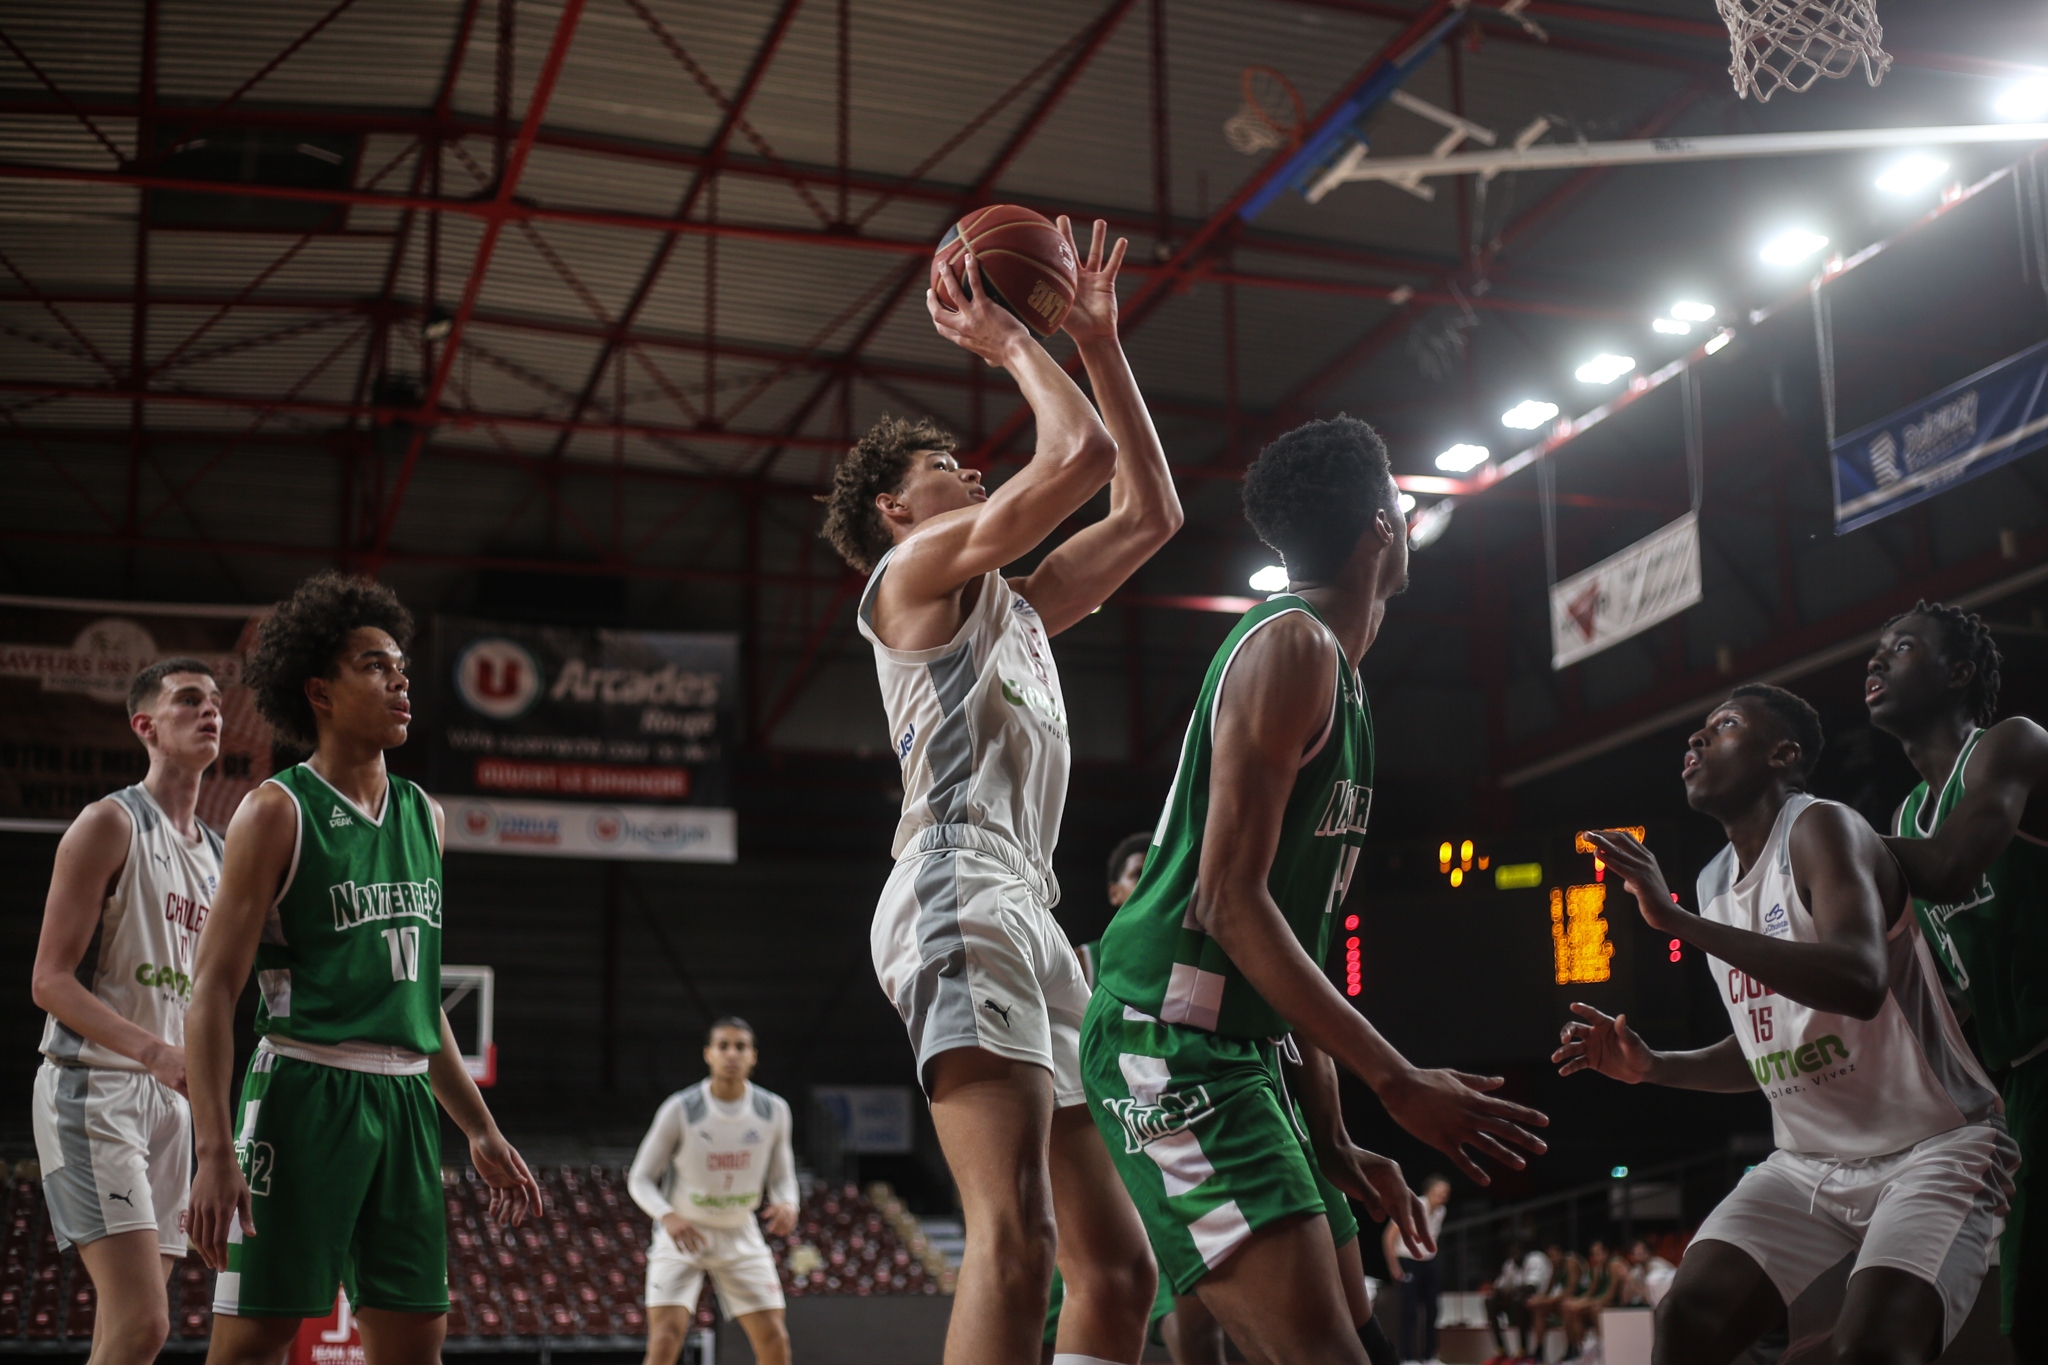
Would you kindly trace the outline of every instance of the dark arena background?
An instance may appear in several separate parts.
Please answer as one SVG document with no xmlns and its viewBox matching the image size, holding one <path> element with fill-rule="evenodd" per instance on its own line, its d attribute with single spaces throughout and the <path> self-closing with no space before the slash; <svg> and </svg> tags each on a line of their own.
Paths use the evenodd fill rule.
<svg viewBox="0 0 2048 1365">
<path fill-rule="evenodd" d="M 2048 329 L 2048 11 L 2014 0 L 1883 0 L 1885 78 L 1853 75 L 1763 103 L 1730 89 L 1728 31 L 1706 0 L 733 0 L 0 0 L 0 933 L 12 972 L 0 993 L 0 1352 L 85 1358 L 95 1294 L 43 1214 L 29 1102 L 41 1021 L 28 981 L 58 837 L 82 804 L 141 776 L 118 704 L 133 667 L 178 652 L 237 666 L 265 609 L 324 567 L 378 577 L 416 613 L 413 738 L 390 761 L 447 803 L 445 961 L 490 968 L 490 998 L 471 988 L 452 1012 L 502 1127 L 546 1179 L 548 1213 L 510 1234 L 485 1220 L 458 1133 L 447 1127 L 453 1355 L 639 1360 L 647 1220 L 625 1196 L 623 1167 L 662 1099 L 701 1078 L 708 1021 L 736 1013 L 758 1032 L 759 1082 L 792 1102 L 806 1198 L 798 1231 L 775 1240 L 797 1361 L 892 1365 L 938 1360 L 962 1229 L 900 1022 L 875 984 L 867 936 L 903 792 L 848 571 L 818 535 L 835 459 L 881 414 L 936 417 L 997 486 L 1034 448 L 1014 384 L 936 337 L 922 303 L 932 247 L 967 209 L 1010 202 L 1128 236 L 1120 326 L 1186 504 L 1186 528 L 1057 648 L 1076 762 L 1057 852 L 1061 924 L 1078 944 L 1102 932 L 1108 851 L 1157 819 L 1205 664 L 1276 560 L 1242 521 L 1238 477 L 1268 439 L 1308 418 L 1350 412 L 1383 432 L 1414 517 L 1412 577 L 1363 666 L 1379 743 L 1369 838 L 1331 942 L 1330 977 L 1415 1062 L 1503 1075 L 1506 1095 L 1551 1114 L 1550 1153 L 1484 1188 L 1455 1179 L 1444 1246 L 1443 1361 L 1492 1357 L 1477 1294 L 1517 1235 L 1572 1247 L 1644 1236 L 1672 1257 L 1731 1182 L 1772 1148 L 1767 1102 L 1558 1076 L 1548 1059 L 1572 1000 L 1622 1012 L 1658 1047 L 1709 1045 L 1729 1023 L 1701 953 L 1652 932 L 1576 842 L 1581 830 L 1635 825 L 1683 894 L 1723 840 L 1678 782 L 1684 740 L 1733 685 L 1770 680 L 1817 706 L 1828 736 L 1814 788 L 1886 827 L 1914 773 L 1862 709 L 1861 674 L 1881 622 L 1927 597 L 1981 612 L 2005 657 L 2001 714 L 2048 714 L 2048 468 L 2039 388 Z M 1975 380 L 2037 387 L 2003 448 L 1856 522 L 1842 481 L 1875 425 L 1905 413 L 1904 468 L 1938 461 Z M 1553 666 L 1610 619 L 1574 578 L 1672 526 L 1685 537 L 1677 599 Z M 286 755 L 233 686 L 211 822 Z M 1335 165 L 1589 147 L 1592 161 L 1315 185 Z M 1350 1130 L 1417 1180 L 1446 1165 L 1347 1080 Z M 1927 128 L 1958 134 L 1689 158 L 1673 151 L 1716 138 Z M 170 1354 L 197 1359 L 209 1333 L 208 1275 L 193 1258 L 174 1276 Z M 707 1292 L 690 1359 L 752 1359 Z M 1951 1359 L 2005 1360 L 1989 1292 Z M 298 1358 L 342 1365 L 346 1330 Z M 2007 420 L 1969 396 L 1971 431 Z"/>
</svg>

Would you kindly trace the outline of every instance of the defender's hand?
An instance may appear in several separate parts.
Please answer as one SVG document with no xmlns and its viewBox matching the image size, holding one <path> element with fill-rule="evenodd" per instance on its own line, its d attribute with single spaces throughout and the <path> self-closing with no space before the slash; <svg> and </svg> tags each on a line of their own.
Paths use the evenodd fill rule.
<svg viewBox="0 0 2048 1365">
<path fill-rule="evenodd" d="M 1009 354 L 1016 346 L 1034 344 L 1027 328 L 1014 315 L 993 300 L 982 277 L 978 260 L 971 250 L 964 252 L 961 264 L 940 268 L 937 288 L 927 290 L 927 308 L 940 335 L 995 366 L 1005 367 Z M 972 297 L 968 296 L 968 280 L 972 282 Z"/>
<path fill-rule="evenodd" d="M 709 1244 L 709 1240 L 701 1230 L 679 1215 L 671 1212 L 661 1216 L 661 1224 L 673 1243 L 683 1252 L 694 1253 L 704 1250 Z"/>
<path fill-rule="evenodd" d="M 518 1225 L 530 1215 L 538 1215 L 544 1206 L 542 1193 L 535 1178 L 521 1156 L 499 1131 L 493 1129 L 471 1139 L 471 1161 L 490 1190 L 488 1213 L 493 1221 L 505 1225 Z"/>
<path fill-rule="evenodd" d="M 1484 1186 L 1492 1179 L 1466 1147 L 1516 1170 L 1526 1167 L 1526 1159 L 1505 1142 L 1541 1155 L 1548 1145 L 1521 1125 L 1548 1126 L 1546 1114 L 1487 1095 L 1503 1083 L 1501 1077 L 1481 1077 L 1446 1069 L 1412 1069 L 1390 1082 L 1379 1097 L 1391 1116 L 1406 1130 L 1450 1157 L 1465 1174 Z"/>
<path fill-rule="evenodd" d="M 1398 1163 L 1348 1142 L 1319 1158 L 1319 1168 L 1332 1185 L 1364 1206 L 1374 1221 L 1393 1220 L 1411 1247 L 1427 1251 L 1434 1249 L 1422 1200 L 1406 1184 Z"/>
<path fill-rule="evenodd" d="M 1561 1045 L 1550 1059 L 1560 1067 L 1560 1075 L 1567 1076 L 1588 1068 L 1633 1085 L 1648 1079 L 1653 1055 L 1633 1029 L 1627 1026 L 1625 1013 L 1612 1017 L 1587 1004 L 1575 1002 L 1569 1008 L 1583 1020 L 1567 1022 L 1560 1031 Z"/>
<path fill-rule="evenodd" d="M 167 1043 L 159 1043 L 143 1061 L 150 1075 L 163 1085 L 189 1098 L 186 1070 L 186 1055 L 183 1047 Z"/>
<path fill-rule="evenodd" d="M 1602 850 L 1602 858 L 1621 878 L 1636 898 L 1646 923 L 1659 933 L 1676 934 L 1682 922 L 1693 917 L 1675 904 L 1655 856 L 1629 832 L 1616 830 L 1588 832 L 1587 838 Z"/>
<path fill-rule="evenodd" d="M 1128 247 L 1127 239 L 1119 237 L 1105 260 L 1104 254 L 1107 226 L 1100 218 L 1094 222 L 1090 249 L 1084 257 L 1076 242 L 1071 221 L 1066 215 L 1058 217 L 1058 227 L 1074 251 L 1077 264 L 1077 286 L 1074 301 L 1062 324 L 1062 329 L 1078 343 L 1115 338 L 1117 333 L 1118 308 L 1116 278 Z"/>
<path fill-rule="evenodd" d="M 228 1247 L 234 1220 L 239 1217 L 243 1237 L 257 1236 L 249 1186 L 232 1154 L 200 1159 L 195 1173 L 188 1204 L 187 1225 L 189 1243 L 207 1266 L 216 1271 L 228 1270 Z"/>
<path fill-rule="evenodd" d="M 788 1236 L 797 1226 L 798 1210 L 795 1205 L 785 1204 L 770 1204 L 764 1211 L 764 1222 L 769 1233 L 778 1236 Z"/>
</svg>

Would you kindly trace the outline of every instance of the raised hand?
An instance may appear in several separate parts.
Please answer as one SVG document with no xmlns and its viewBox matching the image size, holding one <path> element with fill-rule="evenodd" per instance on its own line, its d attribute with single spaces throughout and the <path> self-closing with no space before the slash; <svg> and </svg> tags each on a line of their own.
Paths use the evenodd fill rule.
<svg viewBox="0 0 2048 1365">
<path fill-rule="evenodd" d="M 1084 257 L 1076 242 L 1071 219 L 1061 214 L 1057 224 L 1073 249 L 1077 264 L 1077 286 L 1074 301 L 1061 328 L 1078 343 L 1116 337 L 1118 314 L 1116 278 L 1128 247 L 1128 240 L 1119 236 L 1105 261 L 1106 221 L 1094 221 L 1090 248 Z"/>
<path fill-rule="evenodd" d="M 993 299 L 981 275 L 978 261 L 972 250 L 966 250 L 959 264 L 943 266 L 938 272 L 936 288 L 927 289 L 927 308 L 940 335 L 990 364 L 1004 368 L 1011 350 L 1019 344 L 1031 344 L 1031 336 L 1025 325 Z M 972 281 L 971 293 L 967 281 Z"/>
<path fill-rule="evenodd" d="M 1521 1126 L 1544 1127 L 1550 1122 L 1545 1114 L 1486 1094 L 1502 1085 L 1501 1077 L 1482 1077 L 1446 1069 L 1412 1069 L 1378 1092 L 1384 1106 L 1403 1128 L 1451 1158 L 1463 1172 L 1481 1185 L 1490 1184 L 1491 1177 L 1466 1148 L 1516 1170 L 1525 1168 L 1527 1160 L 1506 1142 L 1539 1155 L 1547 1150 L 1547 1143 Z"/>
<path fill-rule="evenodd" d="M 1624 882 L 1635 897 L 1647 923 L 1659 932 L 1672 933 L 1677 923 L 1692 916 L 1675 905 L 1656 857 L 1629 832 L 1617 830 L 1588 832 L 1587 838 L 1602 850 L 1602 859 Z"/>
<path fill-rule="evenodd" d="M 1569 1007 L 1580 1019 L 1565 1023 L 1560 1032 L 1561 1046 L 1551 1055 L 1564 1077 L 1588 1069 L 1634 1085 L 1648 1079 L 1653 1059 L 1651 1051 L 1627 1024 L 1625 1014 L 1611 1017 L 1587 1004 L 1575 1002 Z"/>
</svg>

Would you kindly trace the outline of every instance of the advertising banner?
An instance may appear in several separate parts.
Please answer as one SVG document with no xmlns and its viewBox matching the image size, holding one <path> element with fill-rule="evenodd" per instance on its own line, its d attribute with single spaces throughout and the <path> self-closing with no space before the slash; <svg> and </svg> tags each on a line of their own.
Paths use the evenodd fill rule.
<svg viewBox="0 0 2048 1365">
<path fill-rule="evenodd" d="M 1836 534 L 1850 532 L 2048 445 L 2048 341 L 2044 341 L 1872 424 L 1839 438 L 1832 447 Z"/>
<path fill-rule="evenodd" d="M 915 1135 L 911 1091 L 907 1086 L 817 1086 L 812 1089 L 814 1105 L 830 1116 L 838 1131 L 840 1151 L 859 1153 L 907 1153 L 913 1151 Z"/>
<path fill-rule="evenodd" d="M 129 727 L 125 703 L 130 682 L 140 669 L 163 658 L 188 655 L 208 664 L 223 685 L 222 754 L 200 788 L 198 818 L 222 831 L 244 795 L 272 772 L 271 734 L 240 681 L 242 657 L 253 644 L 263 609 L 0 597 L 0 827 L 61 829 L 89 802 L 142 779 L 148 769 L 146 752 Z"/>
<path fill-rule="evenodd" d="M 1587 570 L 1555 584 L 1550 591 L 1554 669 L 1561 669 L 1642 631 L 1701 601 L 1701 553 L 1696 513 L 1691 512 Z"/>
<path fill-rule="evenodd" d="M 537 856 L 733 862 L 736 857 L 730 766 L 738 665 L 736 636 L 527 626 L 442 616 L 435 621 L 433 652 L 438 695 L 433 788 L 448 804 L 450 848 Z"/>
</svg>

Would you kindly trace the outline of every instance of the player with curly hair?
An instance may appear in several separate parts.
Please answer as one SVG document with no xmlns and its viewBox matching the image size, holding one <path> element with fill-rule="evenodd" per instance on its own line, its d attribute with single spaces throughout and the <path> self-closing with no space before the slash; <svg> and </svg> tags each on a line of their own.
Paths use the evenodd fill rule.
<svg viewBox="0 0 2048 1365">
<path fill-rule="evenodd" d="M 1015 317 L 990 298 L 971 252 L 960 275 L 941 270 L 926 305 L 940 335 L 1012 375 L 1037 422 L 1037 453 L 992 494 L 933 425 L 884 419 L 836 470 L 824 532 L 848 564 L 868 574 L 857 625 L 873 646 L 893 747 L 902 766 L 904 803 L 870 937 L 877 978 L 905 1023 L 941 1144 L 960 1190 L 967 1234 L 945 1359 L 977 1365 L 1035 1365 L 1056 1251 L 1067 1289 L 1056 1361 L 1135 1361 L 1141 1351 L 1155 1274 L 1142 1229 L 1081 1106 L 1075 1038 L 1088 997 L 1077 960 L 1051 910 L 1059 895 L 1052 868 L 1071 760 L 1066 711 L 1049 641 L 1091 613 L 1178 529 L 1182 515 L 1162 447 L 1117 336 L 1115 280 L 1127 246 L 1121 238 L 1105 257 L 1106 224 L 1097 222 L 1065 326 L 1087 370 L 1101 413 Z M 1108 515 L 1068 536 L 1025 575 L 1004 577 L 1108 483 Z"/>
<path fill-rule="evenodd" d="M 1356 1223 L 1344 1194 L 1398 1225 L 1417 1249 L 1434 1249 L 1425 1214 L 1396 1164 L 1352 1144 L 1338 1105 L 1337 1065 L 1366 1081 L 1396 1120 L 1483 1182 L 1487 1175 L 1466 1149 L 1519 1168 L 1511 1143 L 1539 1152 L 1544 1145 L 1520 1125 L 1546 1123 L 1543 1115 L 1485 1094 L 1501 1081 L 1412 1066 L 1330 983 L 1319 965 L 1364 840 L 1374 781 L 1375 737 L 1358 666 L 1408 575 L 1408 539 L 1384 444 L 1366 422 L 1344 417 L 1308 423 L 1269 444 L 1244 477 L 1245 517 L 1285 562 L 1289 587 L 1247 612 L 1218 648 L 1198 695 L 1179 763 L 1143 872 L 1102 938 L 1098 986 L 1083 1023 L 1080 1060 L 1091 1111 L 1177 1295 L 1195 1294 L 1253 1360 L 1365 1363 L 1392 1353 L 1366 1302 Z"/>
<path fill-rule="evenodd" d="M 310 758 L 272 777 L 243 801 L 226 834 L 220 885 L 197 948 L 188 1025 L 188 1069 L 197 1164 L 189 1220 L 192 1245 L 217 1272 L 210 1365 L 277 1365 L 304 1318 L 326 1316 L 344 1285 L 375 1365 L 435 1365 L 449 1310 L 437 1100 L 470 1139 L 470 1157 L 490 1188 L 492 1216 L 515 1223 L 540 1208 L 540 1190 L 522 1159 L 503 1136 L 464 1066 L 440 1003 L 443 811 L 440 804 L 385 768 L 385 752 L 405 742 L 412 722 L 405 652 L 413 618 L 386 586 L 331 571 L 307 580 L 265 620 L 244 674 L 261 712 L 279 734 L 313 749 Z M 258 1046 L 231 1112 L 232 1014 L 253 966 L 259 986 Z"/>
<path fill-rule="evenodd" d="M 1996 720 L 2002 656 L 1983 618 L 1952 606 L 1923 602 L 1885 624 L 1866 671 L 1864 697 L 1873 726 L 1898 738 L 1923 780 L 1900 806 L 1888 844 L 1910 880 L 1921 925 L 1949 973 L 1969 1001 L 1978 1053 L 1989 1071 L 2002 1072 L 2006 1121 L 2024 1157 L 2001 1245 L 2002 1323 L 2019 1359 L 2048 1359 L 2048 1097 L 2048 849 L 2048 730 L 2024 716 Z"/>
</svg>

